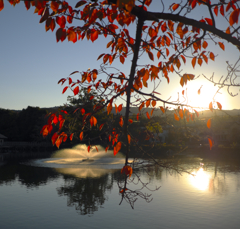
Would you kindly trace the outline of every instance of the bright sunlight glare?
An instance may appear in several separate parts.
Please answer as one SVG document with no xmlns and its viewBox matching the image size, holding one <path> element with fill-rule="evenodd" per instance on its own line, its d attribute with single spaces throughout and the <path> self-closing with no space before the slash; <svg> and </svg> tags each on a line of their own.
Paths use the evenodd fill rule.
<svg viewBox="0 0 240 229">
<path fill-rule="evenodd" d="M 193 175 L 195 176 L 190 176 L 190 183 L 196 188 L 202 191 L 206 191 L 209 187 L 210 178 L 208 174 L 206 173 L 202 167 L 196 172 L 193 172 Z"/>
<path fill-rule="evenodd" d="M 187 100 L 188 104 L 194 107 L 199 111 L 208 109 L 209 107 L 209 103 L 215 101 L 215 102 L 219 102 L 223 107 L 224 110 L 224 105 L 226 104 L 225 93 L 220 91 L 221 92 L 217 93 L 218 88 L 211 83 L 206 83 L 206 81 L 201 83 L 201 81 L 195 80 L 197 81 L 193 81 L 188 84 L 187 89 L 185 89 L 185 97 Z"/>
</svg>

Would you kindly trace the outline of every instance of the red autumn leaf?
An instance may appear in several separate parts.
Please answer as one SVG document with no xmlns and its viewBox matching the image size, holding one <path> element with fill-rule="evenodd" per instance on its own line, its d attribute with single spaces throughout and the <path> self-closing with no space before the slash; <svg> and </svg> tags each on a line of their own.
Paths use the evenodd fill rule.
<svg viewBox="0 0 240 229">
<path fill-rule="evenodd" d="M 219 45 L 222 50 L 225 50 L 225 47 L 223 43 L 222 42 L 218 42 Z"/>
<path fill-rule="evenodd" d="M 112 103 L 109 103 L 107 107 L 107 111 L 109 115 L 112 110 Z"/>
<path fill-rule="evenodd" d="M 79 92 L 79 86 L 78 86 L 76 87 L 75 87 L 73 91 L 74 95 L 77 95 Z"/>
<path fill-rule="evenodd" d="M 65 92 L 68 88 L 68 86 L 67 86 L 63 89 L 62 94 L 64 94 Z"/>
<path fill-rule="evenodd" d="M 125 60 L 124 56 L 120 55 L 119 59 L 120 57 L 120 61 L 123 65 L 125 61 Z"/>
<path fill-rule="evenodd" d="M 208 119 L 207 124 L 207 126 L 210 130 L 211 126 L 211 119 Z"/>
<path fill-rule="evenodd" d="M 172 7 L 173 11 L 174 11 L 178 8 L 180 4 L 174 4 Z"/>
<path fill-rule="evenodd" d="M 77 8 L 87 3 L 85 0 L 82 0 L 78 2 L 75 6 L 75 8 Z"/>
<path fill-rule="evenodd" d="M 79 71 L 75 71 L 73 72 L 68 76 L 75 74 L 75 73 L 79 73 Z"/>
<path fill-rule="evenodd" d="M 148 111 L 147 113 L 146 111 L 146 115 L 149 120 L 150 118 Z"/>
<path fill-rule="evenodd" d="M 55 13 L 58 9 L 59 5 L 57 2 L 53 2 L 52 0 L 50 7 Z"/>
<path fill-rule="evenodd" d="M 194 69 L 196 62 L 196 58 L 195 56 L 192 60 L 192 65 Z"/>
<path fill-rule="evenodd" d="M 215 60 L 215 56 L 211 51 L 210 53 L 210 57 L 209 55 L 210 59 L 212 59 L 214 61 Z"/>
<path fill-rule="evenodd" d="M 58 119 L 57 116 L 54 116 L 53 120 L 51 121 L 56 125 L 58 123 Z"/>
<path fill-rule="evenodd" d="M 213 25 L 212 19 L 209 18 L 205 18 L 206 22 L 210 25 Z"/>
<path fill-rule="evenodd" d="M 101 131 L 104 125 L 105 124 L 101 124 L 99 128 L 100 132 Z"/>
<path fill-rule="evenodd" d="M 220 9 L 220 13 L 222 14 L 222 16 L 226 15 L 224 13 L 224 5 L 221 5 Z"/>
<path fill-rule="evenodd" d="M 213 146 L 213 140 L 210 138 L 208 138 L 210 149 L 211 150 Z"/>
<path fill-rule="evenodd" d="M 213 110 L 213 106 L 211 101 L 209 104 L 209 108 L 212 112 Z"/>
<path fill-rule="evenodd" d="M 88 148 L 88 152 L 90 152 L 91 146 L 89 144 Z"/>
<path fill-rule="evenodd" d="M 96 126 L 97 122 L 97 120 L 93 115 L 90 119 L 90 125 L 93 126 L 93 125 Z"/>
<path fill-rule="evenodd" d="M 91 41 L 94 42 L 97 38 L 98 40 L 98 31 L 93 31 L 95 32 L 91 33 Z"/>
<path fill-rule="evenodd" d="M 81 110 L 81 114 L 84 115 L 85 113 L 85 109 L 83 107 Z"/>
<path fill-rule="evenodd" d="M 89 100 L 91 100 L 95 97 L 93 96 L 94 95 L 90 96 Z"/>
<path fill-rule="evenodd" d="M 79 137 L 82 142 L 83 136 L 83 132 L 81 132 L 79 136 Z"/>
<path fill-rule="evenodd" d="M 137 120 L 139 120 L 139 112 L 136 117 Z"/>
<path fill-rule="evenodd" d="M 164 112 L 165 114 L 165 110 L 161 105 L 160 108 L 163 114 Z"/>
<path fill-rule="evenodd" d="M 55 143 L 59 135 L 56 133 L 54 133 L 51 139 L 52 143 L 52 145 L 55 145 Z"/>
<path fill-rule="evenodd" d="M 129 134 L 128 136 L 128 141 L 129 145 L 131 141 L 131 136 Z"/>
<path fill-rule="evenodd" d="M 123 120 L 122 115 L 120 118 L 119 124 L 122 128 L 123 124 Z"/>
<path fill-rule="evenodd" d="M 72 133 L 69 138 L 71 141 L 72 141 L 74 133 Z"/>
<path fill-rule="evenodd" d="M 214 12 L 217 17 L 218 15 L 218 8 L 217 4 L 214 8 Z"/>
<path fill-rule="evenodd" d="M 133 122 L 133 120 L 131 119 L 129 119 L 129 123 L 132 124 Z"/>
<path fill-rule="evenodd" d="M 118 107 L 118 112 L 120 113 L 122 109 L 122 105 L 121 103 Z"/>
<path fill-rule="evenodd" d="M 203 48 L 206 49 L 208 45 L 208 44 L 205 40 L 202 45 Z"/>
<path fill-rule="evenodd" d="M 121 148 L 121 142 L 118 142 L 114 148 L 114 154 L 113 152 L 114 156 L 118 153 Z"/>
<path fill-rule="evenodd" d="M 174 112 L 174 117 L 176 121 L 179 121 L 180 120 L 177 114 L 175 113 Z"/>
<path fill-rule="evenodd" d="M 66 120 L 62 119 L 59 124 L 59 132 L 63 126 L 63 125 L 65 121 Z"/>
<path fill-rule="evenodd" d="M 182 120 L 183 118 L 183 112 L 181 108 L 179 111 L 179 115 Z"/>
<path fill-rule="evenodd" d="M 230 27 L 231 26 L 235 23 L 238 23 L 239 13 L 240 12 L 239 9 L 235 9 L 230 15 L 229 20 Z"/>
<path fill-rule="evenodd" d="M 55 144 L 57 147 L 58 149 L 61 144 L 62 142 L 62 137 L 60 137 L 56 140 Z"/>
<path fill-rule="evenodd" d="M 130 179 L 131 176 L 133 171 L 131 166 L 126 165 L 121 169 L 121 173 L 123 173 L 128 176 L 128 174 Z"/>
<path fill-rule="evenodd" d="M 222 110 L 222 105 L 218 102 L 217 101 L 217 105 L 220 110 Z"/>
<path fill-rule="evenodd" d="M 118 111 L 117 106 L 115 103 L 115 113 L 117 114 Z"/>
<path fill-rule="evenodd" d="M 24 1 L 25 6 L 27 10 L 29 10 L 31 5 L 30 6 L 30 2 L 28 1 Z M 0 0 L 0 4 L 1 6 L 1 1 L 2 1 L 4 0 Z M 1 10 L 0 9 L 0 11 L 1 11 Z"/>
<path fill-rule="evenodd" d="M 154 61 L 154 57 L 152 52 L 150 51 L 148 51 L 148 55 L 151 60 Z"/>
<path fill-rule="evenodd" d="M 128 190 L 129 189 L 125 188 L 121 190 L 120 193 L 122 193 Z"/>
<path fill-rule="evenodd" d="M 68 112 L 64 110 L 61 110 L 62 113 L 68 114 Z"/>
<path fill-rule="evenodd" d="M 105 151 L 106 153 L 109 147 L 108 145 L 105 149 Z"/>
</svg>

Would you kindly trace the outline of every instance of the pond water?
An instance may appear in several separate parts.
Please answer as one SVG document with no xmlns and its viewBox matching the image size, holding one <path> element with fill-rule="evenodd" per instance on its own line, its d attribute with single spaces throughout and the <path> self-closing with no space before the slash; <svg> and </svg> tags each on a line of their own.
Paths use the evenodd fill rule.
<svg viewBox="0 0 240 229">
<path fill-rule="evenodd" d="M 61 163 L 57 163 L 58 159 L 52 159 L 38 160 L 25 163 L 10 163 L 0 166 L 0 229 L 17 228 L 105 228 L 191 228 L 240 228 L 240 165 L 239 160 L 217 159 L 209 159 L 197 157 L 186 158 L 182 157 L 170 161 L 177 169 L 181 167 L 194 174 L 194 176 L 184 172 L 180 174 L 176 171 L 156 167 L 143 170 L 136 170 L 128 182 L 133 178 L 140 177 L 142 182 L 148 183 L 147 188 L 143 188 L 141 183 L 136 184 L 130 183 L 127 187 L 125 199 L 121 202 L 123 194 L 119 192 L 119 180 L 125 182 L 120 173 L 120 162 L 111 163 L 107 161 L 94 159 L 88 163 L 79 159 L 75 164 L 73 159 L 66 163 L 66 159 L 60 159 Z M 126 200 L 134 200 L 135 196 L 134 210 Z M 148 199 L 146 195 L 152 195 Z"/>
</svg>

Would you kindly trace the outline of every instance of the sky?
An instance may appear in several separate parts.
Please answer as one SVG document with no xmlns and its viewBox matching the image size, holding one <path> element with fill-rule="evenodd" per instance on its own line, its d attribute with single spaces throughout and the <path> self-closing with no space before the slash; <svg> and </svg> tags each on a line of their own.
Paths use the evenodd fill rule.
<svg viewBox="0 0 240 229">
<path fill-rule="evenodd" d="M 67 96 L 73 94 L 69 91 L 62 95 L 63 86 L 57 84 L 59 79 L 68 77 L 71 72 L 76 71 L 85 71 L 89 68 L 98 68 L 101 62 L 96 60 L 101 53 L 106 53 L 110 51 L 106 49 L 106 45 L 112 38 L 100 38 L 93 43 L 87 40 L 79 41 L 74 44 L 67 41 L 56 43 L 55 32 L 45 31 L 45 23 L 39 24 L 40 16 L 33 13 L 33 8 L 27 11 L 22 2 L 14 7 L 5 0 L 5 7 L 0 13 L 0 29 L 1 33 L 0 42 L 0 65 L 1 69 L 0 74 L 0 108 L 20 110 L 29 107 L 27 106 L 52 107 L 62 105 L 67 102 Z M 203 73 L 210 77 L 214 71 L 216 78 L 226 73 L 226 60 L 232 63 L 239 58 L 239 51 L 234 47 L 224 42 L 226 48 L 225 52 L 216 47 L 212 48 L 214 53 L 218 55 L 215 62 L 209 60 L 209 65 L 203 64 L 202 67 L 197 66 L 193 70 L 190 63 L 185 66 L 182 73 L 188 73 L 200 75 L 200 79 L 187 83 L 189 99 L 198 106 L 204 106 L 209 103 L 216 89 L 212 84 L 206 82 L 201 75 Z M 179 76 L 172 74 L 170 77 L 170 85 L 163 78 L 159 91 L 165 100 L 170 97 L 173 99 L 185 89 L 180 86 L 180 80 Z M 222 105 L 224 109 L 240 109 L 239 96 L 232 98 L 224 90 L 216 98 Z M 130 71 L 131 58 L 123 66 L 120 62 L 115 64 L 121 71 L 128 75 Z M 145 55 L 141 59 L 142 63 L 148 62 L 152 64 Z M 203 84 L 201 97 L 197 95 L 197 90 Z M 73 75 L 73 80 L 77 79 L 77 75 Z M 159 61 L 155 61 L 156 66 Z M 121 103 L 126 104 L 122 101 L 117 102 Z M 200 17 L 201 12 L 198 12 Z"/>
</svg>

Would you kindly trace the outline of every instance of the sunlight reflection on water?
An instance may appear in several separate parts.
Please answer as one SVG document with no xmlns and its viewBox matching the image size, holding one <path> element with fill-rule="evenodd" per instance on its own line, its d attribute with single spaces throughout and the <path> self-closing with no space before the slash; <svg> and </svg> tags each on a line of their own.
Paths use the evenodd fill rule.
<svg viewBox="0 0 240 229">
<path fill-rule="evenodd" d="M 210 177 L 210 176 L 202 167 L 200 168 L 196 171 L 193 172 L 193 176 L 188 177 L 190 178 L 190 183 L 196 188 L 202 191 L 205 191 L 209 189 Z"/>
</svg>

